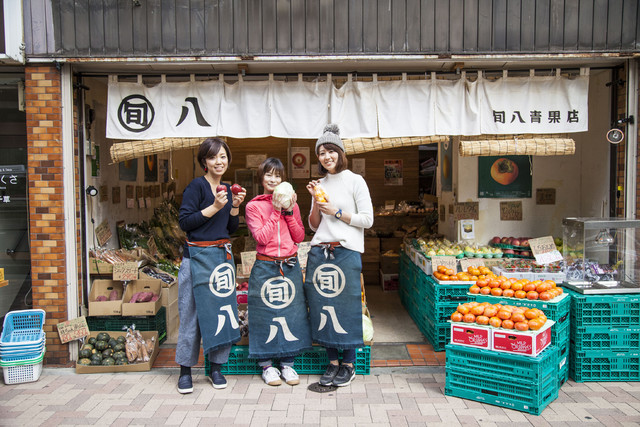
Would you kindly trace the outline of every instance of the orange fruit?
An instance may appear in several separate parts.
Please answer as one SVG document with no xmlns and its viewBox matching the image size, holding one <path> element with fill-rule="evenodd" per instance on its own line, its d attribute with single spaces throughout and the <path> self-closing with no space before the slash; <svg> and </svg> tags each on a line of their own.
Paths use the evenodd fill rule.
<svg viewBox="0 0 640 427">
<path fill-rule="evenodd" d="M 497 313 L 497 317 L 503 320 L 510 319 L 511 315 L 512 315 L 511 311 L 503 309 L 502 309 Z"/>
<path fill-rule="evenodd" d="M 447 268 L 444 273 L 445 274 L 446 274 L 450 276 L 454 275 L 456 273 L 453 269 Z"/>
<path fill-rule="evenodd" d="M 485 306 L 481 305 L 478 305 L 471 308 L 470 313 L 476 316 L 479 316 L 483 314 L 485 309 Z"/>
<path fill-rule="evenodd" d="M 525 331 L 529 330 L 529 324 L 526 322 L 516 322 L 514 325 L 517 330 L 521 331 Z"/>
<path fill-rule="evenodd" d="M 470 313 L 463 315 L 463 322 L 468 323 L 474 323 L 476 318 L 476 316 Z"/>
<path fill-rule="evenodd" d="M 503 292 L 504 291 L 500 288 L 499 287 L 491 289 L 491 295 L 496 296 L 501 296 Z"/>
<path fill-rule="evenodd" d="M 476 317 L 476 323 L 477 323 L 481 325 L 485 325 L 489 324 L 490 318 L 486 316 L 482 315 Z"/>
<path fill-rule="evenodd" d="M 480 289 L 480 294 L 485 295 L 490 295 L 492 290 L 489 286 L 485 286 Z"/>
<path fill-rule="evenodd" d="M 437 266 L 437 270 L 439 273 L 443 273 L 443 274 L 447 271 L 447 267 L 443 265 L 439 265 Z"/>
<path fill-rule="evenodd" d="M 548 291 L 544 291 L 539 293 L 539 299 L 545 301 L 551 300 L 553 298 L 552 294 Z"/>
<path fill-rule="evenodd" d="M 514 327 L 514 323 L 512 320 L 508 319 L 502 321 L 502 327 L 506 329 L 513 329 Z"/>
<path fill-rule="evenodd" d="M 478 276 L 481 274 L 478 268 L 473 266 L 468 267 L 468 273 L 474 276 Z"/>
<path fill-rule="evenodd" d="M 468 306 L 463 305 L 459 305 L 457 308 L 457 311 L 460 313 L 464 315 L 469 313 L 470 310 Z"/>
<path fill-rule="evenodd" d="M 480 278 L 476 281 L 476 285 L 480 287 L 481 288 L 487 286 L 488 286 L 489 281 L 486 279 L 484 278 L 480 279 Z"/>
<path fill-rule="evenodd" d="M 537 300 L 539 296 L 538 292 L 532 290 L 532 291 L 527 292 L 527 299 L 532 300 Z"/>
<path fill-rule="evenodd" d="M 480 287 L 476 285 L 472 285 L 469 289 L 469 293 L 474 294 L 479 294 L 480 292 Z"/>
<path fill-rule="evenodd" d="M 489 324 L 493 327 L 500 327 L 503 322 L 504 321 L 497 317 L 491 317 L 489 321 Z"/>
<path fill-rule="evenodd" d="M 502 296 L 507 297 L 514 297 L 515 293 L 516 292 L 512 289 L 507 289 L 503 290 Z"/>
<path fill-rule="evenodd" d="M 522 299 L 526 298 L 526 292 L 523 290 L 516 290 L 514 296 L 516 297 L 514 298 Z"/>
<path fill-rule="evenodd" d="M 525 284 L 524 285 L 522 289 L 526 292 L 533 291 L 535 291 L 536 287 L 537 286 L 532 283 L 533 282 L 530 282 Z"/>
<path fill-rule="evenodd" d="M 489 306 L 484 309 L 484 315 L 490 317 L 495 317 L 498 312 L 498 308 L 492 305 Z"/>
<path fill-rule="evenodd" d="M 522 290 L 524 285 L 521 283 L 515 282 L 517 283 L 512 284 L 511 289 L 513 289 L 515 291 Z"/>
<path fill-rule="evenodd" d="M 496 288 L 500 287 L 500 282 L 498 280 L 494 279 L 493 279 L 491 280 L 490 280 L 488 285 L 492 288 Z"/>
<path fill-rule="evenodd" d="M 501 289 L 506 290 L 511 288 L 511 282 L 507 281 L 503 281 L 500 286 Z"/>
<path fill-rule="evenodd" d="M 454 322 L 461 322 L 463 319 L 463 314 L 457 311 L 453 313 L 452 312 L 451 319 Z"/>
<path fill-rule="evenodd" d="M 528 321 L 528 326 L 530 330 L 539 330 L 544 324 L 544 322 L 538 318 L 536 318 Z"/>
<path fill-rule="evenodd" d="M 520 312 L 516 312 L 514 313 L 513 313 L 510 319 L 511 320 L 514 322 L 522 322 L 526 320 L 525 315 Z"/>
<path fill-rule="evenodd" d="M 529 309 L 524 312 L 524 317 L 525 315 L 526 319 L 533 319 L 537 317 L 538 317 L 538 313 L 536 310 L 538 309 Z"/>
</svg>

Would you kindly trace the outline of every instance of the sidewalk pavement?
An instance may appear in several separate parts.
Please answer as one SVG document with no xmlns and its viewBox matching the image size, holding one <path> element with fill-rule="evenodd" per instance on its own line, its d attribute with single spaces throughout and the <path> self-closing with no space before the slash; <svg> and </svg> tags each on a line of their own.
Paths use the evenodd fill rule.
<svg viewBox="0 0 640 427">
<path fill-rule="evenodd" d="M 570 380 L 560 390 L 558 399 L 551 403 L 540 416 L 443 395 L 445 383 L 444 367 L 372 368 L 370 375 L 358 375 L 351 385 L 326 393 L 317 393 L 307 390 L 308 385 L 318 381 L 318 375 L 300 375 L 301 383 L 293 387 L 284 384 L 278 387 L 266 386 L 258 375 L 227 375 L 229 386 L 223 390 L 214 390 L 204 375 L 204 369 L 194 369 L 194 393 L 181 396 L 176 390 L 179 370 L 172 368 L 158 368 L 146 373 L 92 374 L 77 374 L 71 368 L 46 368 L 37 382 L 0 386 L 0 426 L 17 426 L 111 425 L 116 426 L 152 425 L 210 426 L 215 425 L 299 425 L 342 426 L 376 425 L 383 426 L 471 426 L 532 425 L 536 426 L 599 425 L 640 425 L 640 382 L 600 383 L 576 383 Z"/>
</svg>

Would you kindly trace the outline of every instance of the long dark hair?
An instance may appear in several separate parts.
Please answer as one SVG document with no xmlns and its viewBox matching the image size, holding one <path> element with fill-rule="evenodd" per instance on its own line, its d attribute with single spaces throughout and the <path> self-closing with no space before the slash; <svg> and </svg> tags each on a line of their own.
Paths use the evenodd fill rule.
<svg viewBox="0 0 640 427">
<path fill-rule="evenodd" d="M 330 143 L 325 143 L 318 147 L 318 152 L 321 147 L 323 147 L 327 150 L 335 151 L 339 154 L 336 165 L 336 173 L 342 172 L 348 168 L 348 163 L 347 159 L 346 154 L 338 145 Z M 318 161 L 318 171 L 321 176 L 325 176 L 329 171 L 323 167 L 320 161 Z"/>
<path fill-rule="evenodd" d="M 286 176 L 283 164 L 279 158 L 271 157 L 263 161 L 259 166 L 257 171 L 257 175 L 259 183 L 262 183 L 263 178 L 265 174 L 273 170 L 278 173 L 283 182 L 286 180 Z"/>
<path fill-rule="evenodd" d="M 199 148 L 197 158 L 199 164 L 204 171 L 207 168 L 205 163 L 206 159 L 214 157 L 219 153 L 220 149 L 224 149 L 227 155 L 228 159 L 228 164 L 230 165 L 232 160 L 231 153 L 229 147 L 226 142 L 221 139 L 217 137 L 208 138 L 203 141 Z"/>
</svg>

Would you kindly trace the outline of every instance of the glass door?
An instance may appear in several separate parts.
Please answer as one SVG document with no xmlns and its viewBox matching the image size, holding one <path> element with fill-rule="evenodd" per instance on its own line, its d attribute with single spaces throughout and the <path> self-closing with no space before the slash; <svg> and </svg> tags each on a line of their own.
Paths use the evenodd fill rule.
<svg viewBox="0 0 640 427">
<path fill-rule="evenodd" d="M 29 247 L 29 216 L 26 174 L 27 170 L 27 145 L 25 112 L 21 111 L 19 91 L 25 76 L 21 74 L 0 74 L 0 268 L 4 269 L 4 281 L 0 281 L 0 317 L 4 317 L 8 311 L 31 308 L 30 252 Z"/>
</svg>

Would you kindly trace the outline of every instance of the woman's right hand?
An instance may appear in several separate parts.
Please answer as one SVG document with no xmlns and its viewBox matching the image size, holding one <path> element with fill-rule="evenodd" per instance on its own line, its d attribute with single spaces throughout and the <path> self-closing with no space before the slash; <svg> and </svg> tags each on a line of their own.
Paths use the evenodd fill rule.
<svg viewBox="0 0 640 427">
<path fill-rule="evenodd" d="M 227 204 L 228 200 L 228 192 L 227 190 L 223 190 L 216 193 L 215 198 L 215 200 L 212 206 L 218 211 L 222 209 Z"/>
<path fill-rule="evenodd" d="M 319 180 L 313 180 L 309 182 L 306 187 L 312 197 L 315 195 L 315 188 L 318 184 L 319 186 Z"/>
</svg>

